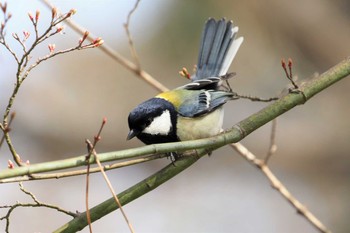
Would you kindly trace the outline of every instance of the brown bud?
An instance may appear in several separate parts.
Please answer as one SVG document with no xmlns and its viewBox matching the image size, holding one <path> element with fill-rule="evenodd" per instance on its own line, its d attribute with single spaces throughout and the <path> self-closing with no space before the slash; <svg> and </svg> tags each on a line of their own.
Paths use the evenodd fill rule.
<svg viewBox="0 0 350 233">
<path fill-rule="evenodd" d="M 38 9 L 36 12 L 36 15 L 35 18 L 37 22 L 40 16 L 40 11 Z"/>
<path fill-rule="evenodd" d="M 3 4 L 0 3 L 0 7 L 4 14 L 5 12 L 6 14 L 7 7 L 7 3 L 6 2 Z"/>
<path fill-rule="evenodd" d="M 77 11 L 76 9 L 71 9 L 67 14 L 68 18 L 69 17 L 75 14 Z"/>
<path fill-rule="evenodd" d="M 57 9 L 58 8 L 54 7 L 52 9 L 52 18 L 54 19 L 57 15 Z"/>
</svg>

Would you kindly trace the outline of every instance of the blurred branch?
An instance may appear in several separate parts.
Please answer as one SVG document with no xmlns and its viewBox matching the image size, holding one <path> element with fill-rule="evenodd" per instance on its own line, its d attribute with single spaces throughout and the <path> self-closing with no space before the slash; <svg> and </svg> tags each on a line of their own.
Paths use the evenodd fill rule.
<svg viewBox="0 0 350 233">
<path fill-rule="evenodd" d="M 130 50 L 136 64 L 136 65 L 140 71 L 141 69 L 141 67 L 138 55 L 137 54 L 133 41 L 131 34 L 129 30 L 130 23 L 132 14 L 135 12 L 140 2 L 140 0 L 136 0 L 136 2 L 133 8 L 129 13 L 127 17 L 127 21 L 124 25 L 128 39 L 129 45 Z"/>
<path fill-rule="evenodd" d="M 276 134 L 277 122 L 277 118 L 276 117 L 273 121 L 272 119 L 272 124 L 270 138 L 270 144 L 268 152 L 264 160 L 264 163 L 267 164 L 271 156 L 275 153 L 277 149 L 276 140 Z"/>
<path fill-rule="evenodd" d="M 304 217 L 315 227 L 321 232 L 330 233 L 330 232 L 317 217 L 312 214 L 304 205 L 295 198 L 277 177 L 273 173 L 267 165 L 266 161 L 259 159 L 240 143 L 235 143 L 230 146 L 237 152 L 245 159 L 253 165 L 255 165 L 267 178 L 270 182 L 273 188 L 277 190 L 297 211 L 300 214 Z"/>
<path fill-rule="evenodd" d="M 194 163 L 208 152 L 205 148 L 213 149 L 229 143 L 236 142 L 248 135 L 255 130 L 269 121 L 298 105 L 304 104 L 308 100 L 321 91 L 350 74 L 350 57 L 343 61 L 318 77 L 302 84 L 299 93 L 291 93 L 283 97 L 274 103 L 266 107 L 257 113 L 242 121 L 231 130 L 223 134 L 207 139 L 198 140 L 187 142 L 174 143 L 164 144 L 171 147 L 176 145 L 178 149 L 183 149 L 190 143 L 197 145 L 201 142 L 206 142 L 207 146 L 196 150 L 198 156 L 184 157 L 176 161 L 173 165 L 171 164 L 151 176 L 128 189 L 118 195 L 122 205 L 124 205 L 152 190 L 184 170 Z M 290 194 L 286 188 L 282 185 L 267 167 L 257 163 L 266 176 L 270 179 L 275 188 L 277 188 L 283 196 L 289 200 L 306 218 L 322 231 L 329 232 L 326 228 Z M 93 217 L 91 219 L 93 222 L 118 208 L 115 203 L 113 199 L 109 199 L 104 202 L 96 206 L 90 210 Z M 74 232 L 82 229 L 87 225 L 85 215 L 81 215 L 59 228 L 54 232 Z M 246 153 L 245 158 L 249 161 L 254 162 L 256 158 L 250 153 Z M 153 145 L 156 150 L 161 145 Z M 172 149 L 168 151 L 177 151 Z"/>
<path fill-rule="evenodd" d="M 127 59 L 123 57 L 123 56 L 113 49 L 106 43 L 102 44 L 104 45 L 99 46 L 100 49 L 114 60 L 135 74 L 140 78 L 145 81 L 153 87 L 157 89 L 159 91 L 164 91 L 168 90 L 167 88 L 149 74 L 145 71 L 141 69 L 136 65 Z M 72 20 L 70 19 L 66 21 L 66 24 L 79 34 L 83 35 L 86 30 Z M 54 7 L 48 0 L 41 0 L 41 2 L 51 9 L 55 8 Z M 94 36 L 90 34 L 87 38 L 88 40 L 92 41 L 94 37 Z"/>
</svg>

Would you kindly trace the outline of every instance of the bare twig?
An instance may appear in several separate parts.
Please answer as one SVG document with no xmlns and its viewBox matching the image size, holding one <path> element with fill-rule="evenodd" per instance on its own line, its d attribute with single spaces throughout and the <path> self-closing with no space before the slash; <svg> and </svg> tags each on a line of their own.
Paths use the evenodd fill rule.
<svg viewBox="0 0 350 233">
<path fill-rule="evenodd" d="M 41 202 L 37 199 L 33 193 L 29 191 L 24 188 L 21 182 L 20 181 L 19 185 L 22 192 L 31 197 L 31 199 L 35 202 L 33 203 L 22 203 L 18 202 L 14 205 L 10 205 L 0 206 L 0 208 L 6 208 L 10 209 L 8 210 L 6 215 L 0 218 L 0 221 L 5 220 L 6 220 L 6 225 L 5 232 L 9 232 L 10 222 L 10 216 L 15 209 L 19 207 L 45 207 L 51 209 L 52 209 L 70 216 L 74 218 L 78 216 L 78 214 L 70 211 L 65 210 L 57 206 Z"/>
<path fill-rule="evenodd" d="M 110 182 L 107 175 L 102 166 L 99 159 L 95 149 L 96 145 L 99 140 L 101 140 L 101 133 L 105 124 L 106 124 L 107 120 L 108 119 L 104 118 L 98 133 L 94 138 L 94 143 L 92 144 L 87 138 L 86 143 L 88 147 L 89 154 L 87 157 L 88 162 L 91 154 L 94 155 L 94 158 L 99 167 L 102 174 L 117 204 L 129 228 L 132 233 L 134 232 L 131 222 L 129 221 L 125 212 Z M 90 230 L 92 233 L 91 226 L 91 222 L 89 209 L 87 209 L 87 216 L 89 223 Z M 88 203 L 87 206 L 88 208 Z"/>
<path fill-rule="evenodd" d="M 136 10 L 140 2 L 140 0 L 136 0 L 136 2 L 133 8 L 128 14 L 126 23 L 124 24 L 124 28 L 125 28 L 128 39 L 129 45 L 130 51 L 131 49 L 131 54 L 133 57 L 135 62 L 138 69 L 141 70 L 141 67 L 139 58 L 135 48 L 131 34 L 129 30 L 131 17 L 132 15 Z"/>
<path fill-rule="evenodd" d="M 275 153 L 277 149 L 276 140 L 276 134 L 277 122 L 277 118 L 275 118 L 272 122 L 270 138 L 270 144 L 268 152 L 264 160 L 265 164 L 267 164 L 269 159 Z"/>
<path fill-rule="evenodd" d="M 315 216 L 300 202 L 294 197 L 277 177 L 273 173 L 268 166 L 264 161 L 259 159 L 245 147 L 239 143 L 235 143 L 230 146 L 241 155 L 245 159 L 252 164 L 259 168 L 268 179 L 270 182 L 273 188 L 277 190 L 297 211 L 297 213 L 301 214 L 306 219 L 318 230 L 325 233 L 331 233 L 322 222 Z"/>
<path fill-rule="evenodd" d="M 292 73 L 292 69 L 293 63 L 291 58 L 289 58 L 288 61 L 288 69 L 287 71 L 286 63 L 284 59 L 281 59 L 281 64 L 287 78 L 292 84 L 294 88 L 294 89 L 298 89 L 299 88 L 295 81 L 294 81 Z"/>
<path fill-rule="evenodd" d="M 167 91 L 168 89 L 162 84 L 145 71 L 138 68 L 138 66 L 131 62 L 116 51 L 110 46 L 106 43 L 105 43 L 101 46 L 99 46 L 100 49 L 114 60 L 135 74 L 140 78 L 159 91 Z M 73 29 L 73 30 L 82 35 L 84 34 L 86 30 L 69 18 L 66 22 L 67 25 Z M 41 0 L 45 5 L 51 9 L 53 9 L 54 8 L 52 4 L 47 0 Z M 95 38 L 92 34 L 91 34 L 86 38 L 91 41 Z M 58 9 L 57 12 L 59 12 Z"/>
<path fill-rule="evenodd" d="M 267 99 L 254 96 L 246 95 L 242 95 L 235 93 L 235 96 L 239 98 L 246 99 L 248 99 L 252 101 L 263 102 L 268 102 L 275 101 L 279 99 L 278 97 L 274 97 L 268 98 Z"/>
<path fill-rule="evenodd" d="M 9 132 L 11 129 L 10 127 L 16 115 L 16 112 L 13 112 L 10 114 L 10 118 L 8 123 L 5 129 L 1 123 L 0 125 L 1 129 L 5 132 Z M 5 139 L 5 135 L 4 133 L 0 140 L 0 149 Z"/>
<path fill-rule="evenodd" d="M 26 175 L 18 177 L 6 179 L 2 179 L 0 180 L 0 184 L 5 183 L 9 183 L 25 181 L 33 181 L 38 180 L 53 179 L 57 179 L 87 174 L 87 170 L 85 169 L 80 169 L 82 170 L 78 170 L 58 173 L 44 174 L 36 174 Z M 140 158 L 134 158 L 130 160 L 116 163 L 109 165 L 104 165 L 103 168 L 105 171 L 119 168 L 138 164 L 166 157 L 168 156 L 165 154 L 154 154 L 156 155 L 151 155 Z M 92 173 L 100 172 L 100 168 L 98 167 L 91 168 L 91 166 L 89 172 Z"/>
</svg>

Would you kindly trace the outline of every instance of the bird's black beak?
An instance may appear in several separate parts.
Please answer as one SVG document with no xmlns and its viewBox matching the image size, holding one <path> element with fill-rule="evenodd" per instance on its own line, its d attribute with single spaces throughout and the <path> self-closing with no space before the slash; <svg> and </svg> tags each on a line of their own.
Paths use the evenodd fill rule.
<svg viewBox="0 0 350 233">
<path fill-rule="evenodd" d="M 132 139 L 133 138 L 139 134 L 140 132 L 136 130 L 132 129 L 131 129 L 128 134 L 127 139 L 128 140 Z"/>
</svg>

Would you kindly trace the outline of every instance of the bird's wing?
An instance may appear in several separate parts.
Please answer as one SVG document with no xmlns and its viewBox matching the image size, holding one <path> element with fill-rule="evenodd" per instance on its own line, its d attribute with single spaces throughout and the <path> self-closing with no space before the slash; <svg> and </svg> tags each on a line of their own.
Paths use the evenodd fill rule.
<svg viewBox="0 0 350 233">
<path fill-rule="evenodd" d="M 209 113 L 213 111 L 224 104 L 229 100 L 234 98 L 234 94 L 230 92 L 221 91 L 207 90 L 182 90 L 183 94 L 181 95 L 186 97 L 184 99 L 177 107 L 177 110 L 180 115 L 186 117 L 197 117 Z"/>
</svg>

